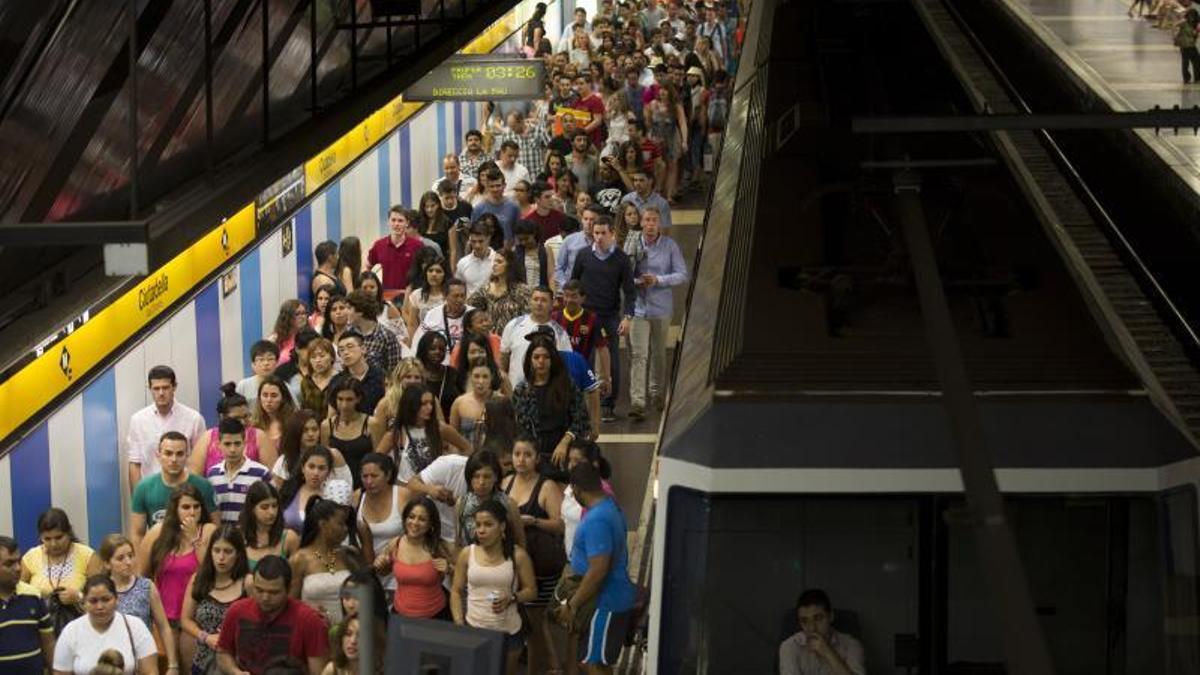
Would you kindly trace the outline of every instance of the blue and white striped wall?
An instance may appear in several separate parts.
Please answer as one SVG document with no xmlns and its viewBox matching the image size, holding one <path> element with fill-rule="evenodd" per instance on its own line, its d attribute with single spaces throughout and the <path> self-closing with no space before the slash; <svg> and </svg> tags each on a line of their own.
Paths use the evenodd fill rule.
<svg viewBox="0 0 1200 675">
<path fill-rule="evenodd" d="M 294 250 L 284 257 L 280 229 L 267 237 L 237 263 L 238 288 L 223 298 L 219 280 L 209 285 L 107 369 L 92 379 L 82 392 L 60 407 L 0 459 L 0 534 L 13 533 L 23 548 L 37 544 L 36 517 L 52 504 L 66 510 L 81 541 L 95 545 L 107 533 L 123 531 L 129 494 L 123 452 L 130 415 L 151 403 L 145 377 L 150 368 L 163 363 L 175 369 L 178 381 L 177 400 L 202 412 L 211 427 L 215 422 L 220 383 L 249 376 L 249 345 L 271 332 L 277 310 L 283 300 L 306 296 L 313 264 L 312 251 L 316 243 L 356 235 L 365 249 L 386 231 L 387 210 L 393 203 L 412 207 L 441 173 L 441 155 L 461 150 L 463 134 L 483 121 L 480 106 L 472 103 L 437 103 L 426 107 L 324 189 L 294 217 Z M 559 14 L 553 4 L 545 24 L 561 28 Z M 515 39 L 498 51 L 516 50 Z"/>
</svg>

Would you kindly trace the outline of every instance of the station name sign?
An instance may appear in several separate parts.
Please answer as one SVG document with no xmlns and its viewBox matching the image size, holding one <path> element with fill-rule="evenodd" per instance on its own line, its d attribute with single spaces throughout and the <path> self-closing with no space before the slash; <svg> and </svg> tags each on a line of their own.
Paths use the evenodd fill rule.
<svg viewBox="0 0 1200 675">
<path fill-rule="evenodd" d="M 525 59 L 517 57 L 501 57 L 486 55 L 462 55 L 453 57 L 442 63 L 404 92 L 403 97 L 405 101 L 468 101 L 534 99 L 544 97 L 545 67 L 541 59 Z"/>
</svg>

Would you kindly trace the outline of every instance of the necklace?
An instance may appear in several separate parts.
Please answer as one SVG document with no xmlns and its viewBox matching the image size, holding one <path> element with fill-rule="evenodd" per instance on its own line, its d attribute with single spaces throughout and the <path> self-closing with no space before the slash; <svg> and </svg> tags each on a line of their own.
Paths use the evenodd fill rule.
<svg viewBox="0 0 1200 675">
<path fill-rule="evenodd" d="M 330 552 L 324 553 L 314 548 L 313 553 L 321 565 L 322 564 L 326 569 L 327 573 L 333 574 L 336 568 L 337 558 L 336 553 Z"/>
<path fill-rule="evenodd" d="M 236 582 L 235 580 L 231 579 L 228 583 L 222 586 L 218 586 L 214 584 L 212 591 L 222 591 L 231 588 Z"/>
</svg>

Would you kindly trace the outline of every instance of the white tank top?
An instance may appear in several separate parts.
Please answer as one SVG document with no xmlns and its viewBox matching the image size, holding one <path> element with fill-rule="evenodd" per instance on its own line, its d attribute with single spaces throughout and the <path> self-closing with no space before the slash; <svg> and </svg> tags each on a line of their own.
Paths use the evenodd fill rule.
<svg viewBox="0 0 1200 675">
<path fill-rule="evenodd" d="M 402 511 L 399 507 L 398 491 L 400 486 L 392 486 L 392 503 L 391 510 L 387 518 L 377 523 L 373 523 L 366 520 L 363 508 L 366 496 L 364 491 L 357 506 L 358 522 L 366 523 L 371 533 L 374 552 L 376 558 L 385 551 L 394 538 L 403 534 L 404 528 Z M 385 590 L 395 590 L 396 582 L 390 570 L 386 573 L 377 575 Z"/>
<path fill-rule="evenodd" d="M 471 545 L 470 549 L 467 582 L 467 602 L 466 623 L 474 627 L 493 630 L 511 635 L 519 632 L 521 628 L 521 620 L 516 602 L 510 603 L 503 613 L 497 614 L 492 610 L 492 603 L 488 595 L 494 591 L 503 595 L 513 595 L 516 585 L 514 560 L 506 559 L 502 564 L 490 567 L 482 565 L 477 556 L 478 545 Z"/>
</svg>

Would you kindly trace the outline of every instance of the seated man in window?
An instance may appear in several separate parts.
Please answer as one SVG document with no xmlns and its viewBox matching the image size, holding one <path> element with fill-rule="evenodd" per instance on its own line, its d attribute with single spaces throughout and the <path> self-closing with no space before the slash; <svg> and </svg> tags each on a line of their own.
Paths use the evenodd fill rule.
<svg viewBox="0 0 1200 675">
<path fill-rule="evenodd" d="M 832 629 L 833 613 L 828 595 L 821 589 L 808 589 L 799 596 L 796 607 L 800 631 L 783 642 L 779 649 L 780 675 L 865 675 L 864 654 L 861 642 L 848 635 Z"/>
</svg>

